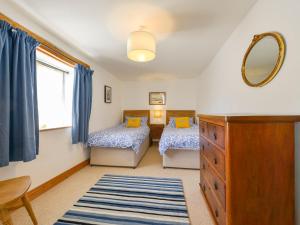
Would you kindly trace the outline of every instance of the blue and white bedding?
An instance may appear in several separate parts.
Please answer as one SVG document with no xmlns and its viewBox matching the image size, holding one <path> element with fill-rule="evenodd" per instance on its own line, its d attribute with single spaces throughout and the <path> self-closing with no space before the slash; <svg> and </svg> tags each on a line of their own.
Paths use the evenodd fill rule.
<svg viewBox="0 0 300 225">
<path fill-rule="evenodd" d="M 88 146 L 91 147 L 100 147 L 123 148 L 132 148 L 137 154 L 143 141 L 149 136 L 150 128 L 146 125 L 142 126 L 138 128 L 126 128 L 125 123 L 118 126 L 91 133 L 89 136 L 88 141 Z"/>
<path fill-rule="evenodd" d="M 159 150 L 161 155 L 162 155 L 169 149 L 185 149 L 196 150 L 194 151 L 200 150 L 200 146 L 199 129 L 198 125 L 194 124 L 189 128 L 176 128 L 170 124 L 164 129 L 159 144 Z"/>
</svg>

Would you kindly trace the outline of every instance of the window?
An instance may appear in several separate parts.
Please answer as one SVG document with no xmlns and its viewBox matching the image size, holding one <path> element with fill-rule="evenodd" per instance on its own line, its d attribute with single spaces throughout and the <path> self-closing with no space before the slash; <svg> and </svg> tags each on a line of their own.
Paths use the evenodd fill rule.
<svg viewBox="0 0 300 225">
<path fill-rule="evenodd" d="M 37 51 L 37 87 L 38 99 L 39 121 L 40 130 L 64 127 L 69 127 L 72 123 L 72 98 L 73 88 L 74 68 L 71 67 L 41 52 L 42 51 Z"/>
</svg>

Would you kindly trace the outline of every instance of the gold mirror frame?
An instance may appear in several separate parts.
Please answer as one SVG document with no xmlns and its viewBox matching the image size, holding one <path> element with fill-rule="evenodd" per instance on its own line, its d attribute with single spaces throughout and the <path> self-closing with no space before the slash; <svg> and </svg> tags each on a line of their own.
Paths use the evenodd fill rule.
<svg viewBox="0 0 300 225">
<path fill-rule="evenodd" d="M 286 48 L 283 36 L 279 33 L 275 32 L 266 32 L 268 33 L 257 34 L 259 35 L 254 35 L 254 36 L 250 45 L 247 50 L 243 60 L 242 69 L 242 75 L 244 82 L 248 85 L 252 87 L 261 87 L 272 81 L 279 71 L 283 63 L 285 55 L 285 48 Z M 276 64 L 272 71 L 267 77 L 267 78 L 260 82 L 261 83 L 254 84 L 249 81 L 246 76 L 245 67 L 245 63 L 246 65 L 247 58 L 253 48 L 259 41 L 268 36 L 274 37 L 278 44 L 279 48 L 279 52 Z"/>
</svg>

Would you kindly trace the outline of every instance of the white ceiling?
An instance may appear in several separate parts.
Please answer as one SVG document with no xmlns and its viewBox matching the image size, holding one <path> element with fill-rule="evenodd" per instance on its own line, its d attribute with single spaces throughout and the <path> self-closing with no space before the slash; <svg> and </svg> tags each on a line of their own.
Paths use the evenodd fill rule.
<svg viewBox="0 0 300 225">
<path fill-rule="evenodd" d="M 12 0 L 38 20 L 43 26 L 93 59 L 106 70 L 122 80 L 150 80 L 157 79 L 190 78 L 199 75 L 219 49 L 256 0 Z M 139 26 L 143 26 L 157 37 L 157 55 L 155 60 L 147 63 L 137 63 L 128 60 L 126 54 L 126 43 L 129 33 L 139 28 Z"/>
</svg>

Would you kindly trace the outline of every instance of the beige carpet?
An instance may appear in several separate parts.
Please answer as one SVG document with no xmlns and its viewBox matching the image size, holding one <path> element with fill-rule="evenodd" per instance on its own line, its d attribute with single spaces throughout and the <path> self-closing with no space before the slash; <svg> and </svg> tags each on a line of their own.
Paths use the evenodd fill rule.
<svg viewBox="0 0 300 225">
<path fill-rule="evenodd" d="M 32 203 L 36 215 L 40 225 L 51 225 L 60 217 L 103 175 L 107 173 L 123 175 L 137 175 L 163 177 L 174 177 L 181 178 L 183 181 L 186 199 L 190 218 L 193 225 L 214 225 L 199 189 L 199 170 L 169 169 L 162 169 L 162 159 L 158 152 L 157 146 L 152 146 L 148 151 L 138 167 L 137 169 L 109 167 L 93 167 L 87 166 L 75 174 L 36 199 Z M 25 210 L 22 208 L 12 214 L 14 225 L 30 225 L 32 224 Z"/>
</svg>

